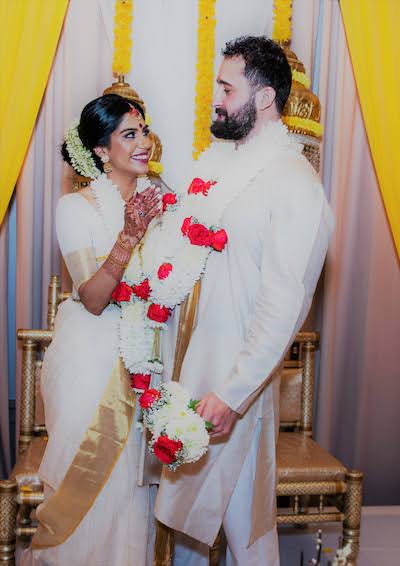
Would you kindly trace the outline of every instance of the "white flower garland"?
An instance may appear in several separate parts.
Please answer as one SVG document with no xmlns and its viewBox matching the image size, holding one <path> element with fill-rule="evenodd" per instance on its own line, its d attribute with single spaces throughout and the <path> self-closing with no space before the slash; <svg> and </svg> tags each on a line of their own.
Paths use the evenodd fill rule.
<svg viewBox="0 0 400 566">
<path fill-rule="evenodd" d="M 144 299 L 139 298 L 133 293 L 128 301 L 121 301 L 120 338 L 120 353 L 130 374 L 162 373 L 162 363 L 153 358 L 154 328 L 165 329 L 165 323 L 152 320 L 148 317 L 149 308 L 154 304 L 171 309 L 183 302 L 204 272 L 209 254 L 214 250 L 211 246 L 193 245 L 188 237 L 182 233 L 181 227 L 185 219 L 189 218 L 213 231 L 218 230 L 224 212 L 228 205 L 246 190 L 251 180 L 267 167 L 268 163 L 283 146 L 298 146 L 289 139 L 286 127 L 280 122 L 270 122 L 260 134 L 238 149 L 231 143 L 215 143 L 200 158 L 196 165 L 196 170 L 204 181 L 214 181 L 207 194 L 200 192 L 196 194 L 182 194 L 179 206 L 168 206 L 161 219 L 152 223 L 141 243 L 134 251 L 122 281 L 132 289 L 147 279 L 151 290 L 149 296 Z M 114 241 L 122 228 L 124 203 L 117 189 L 103 174 L 92 186 L 98 207 L 110 236 Z M 173 268 L 165 278 L 159 278 L 159 267 L 166 264 Z M 148 179 L 143 179 L 139 190 L 143 190 L 149 183 Z"/>
<path fill-rule="evenodd" d="M 66 147 L 73 167 L 77 172 L 86 177 L 94 179 L 98 178 L 101 173 L 97 167 L 93 158 L 91 151 L 83 146 L 82 142 L 79 135 L 78 130 L 79 120 L 74 120 L 66 131 L 65 136 Z"/>
</svg>

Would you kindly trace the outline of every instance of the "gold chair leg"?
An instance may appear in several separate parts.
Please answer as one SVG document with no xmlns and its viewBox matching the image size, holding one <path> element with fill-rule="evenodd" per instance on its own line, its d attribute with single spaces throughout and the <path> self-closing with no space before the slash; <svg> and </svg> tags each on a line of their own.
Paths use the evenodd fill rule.
<svg viewBox="0 0 400 566">
<path fill-rule="evenodd" d="M 16 527 L 17 507 L 16 494 L 17 496 L 17 483 L 14 481 L 8 480 L 0 481 L 0 564 L 10 566 L 14 566 L 15 564 Z"/>
<path fill-rule="evenodd" d="M 174 530 L 170 528 L 158 521 L 157 520 L 156 529 L 156 533 L 153 566 L 172 566 L 173 561 L 174 547 Z"/>
<path fill-rule="evenodd" d="M 351 552 L 347 560 L 348 566 L 356 566 L 359 552 L 360 544 L 361 506 L 362 508 L 362 485 L 363 473 L 356 471 L 350 471 L 346 473 L 345 481 L 346 483 L 346 491 L 344 497 L 344 511 L 343 534 L 343 546 L 350 545 Z"/>
<path fill-rule="evenodd" d="M 220 561 L 221 554 L 222 534 L 222 526 L 213 545 L 209 550 L 209 566 L 218 566 L 218 565 Z"/>
</svg>

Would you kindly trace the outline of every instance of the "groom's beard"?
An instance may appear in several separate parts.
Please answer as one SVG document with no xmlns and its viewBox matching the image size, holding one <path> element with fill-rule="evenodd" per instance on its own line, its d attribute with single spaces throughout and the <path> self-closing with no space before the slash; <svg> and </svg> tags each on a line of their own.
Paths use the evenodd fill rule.
<svg viewBox="0 0 400 566">
<path fill-rule="evenodd" d="M 225 118 L 221 120 L 215 120 L 212 124 L 210 129 L 212 134 L 217 138 L 232 140 L 240 140 L 246 137 L 254 127 L 256 120 L 257 114 L 254 97 L 251 97 L 238 111 L 230 115 L 229 116 L 224 108 L 216 108 L 216 114 Z"/>
</svg>

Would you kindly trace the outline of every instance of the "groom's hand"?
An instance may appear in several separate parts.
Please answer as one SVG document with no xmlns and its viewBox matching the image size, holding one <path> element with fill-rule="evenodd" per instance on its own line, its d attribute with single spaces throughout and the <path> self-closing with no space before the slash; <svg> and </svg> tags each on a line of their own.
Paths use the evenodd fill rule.
<svg viewBox="0 0 400 566">
<path fill-rule="evenodd" d="M 211 438 L 216 438 L 228 435 L 231 431 L 239 415 L 234 411 L 217 396 L 213 393 L 209 393 L 199 402 L 196 408 L 196 412 L 205 420 L 213 424 L 213 428 L 210 432 Z"/>
</svg>

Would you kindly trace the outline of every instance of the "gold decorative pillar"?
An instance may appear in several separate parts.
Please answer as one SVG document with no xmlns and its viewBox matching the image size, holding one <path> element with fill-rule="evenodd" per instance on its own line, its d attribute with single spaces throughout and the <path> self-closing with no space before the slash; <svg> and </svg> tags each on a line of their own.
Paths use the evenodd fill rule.
<svg viewBox="0 0 400 566">
<path fill-rule="evenodd" d="M 9 566 L 14 566 L 15 562 L 14 558 L 16 541 L 16 528 L 17 506 L 16 496 L 17 492 L 17 483 L 13 480 L 4 480 L 0 482 L 0 563 Z"/>
<path fill-rule="evenodd" d="M 343 534 L 343 546 L 350 545 L 351 552 L 347 559 L 347 566 L 356 566 L 360 545 L 361 508 L 362 502 L 362 485 L 363 475 L 360 471 L 347 471 L 345 478 L 346 486 L 346 491 L 344 497 L 344 511 Z"/>
<path fill-rule="evenodd" d="M 153 566 L 172 566 L 173 561 L 174 547 L 174 530 L 168 527 L 161 522 L 157 521 L 156 535 L 155 544 L 155 551 L 153 563 Z"/>
<path fill-rule="evenodd" d="M 304 146 L 303 153 L 318 172 L 320 165 L 320 144 L 322 136 L 322 127 L 320 123 L 320 105 L 318 97 L 310 90 L 310 79 L 306 76 L 304 65 L 290 48 L 291 42 L 292 0 L 274 0 L 274 23 L 272 36 L 281 46 L 285 52 L 292 71 L 292 86 L 288 101 L 282 113 L 282 120 L 287 126 L 293 137 Z"/>
<path fill-rule="evenodd" d="M 48 329 L 53 330 L 56 313 L 59 302 L 59 298 L 61 291 L 61 285 L 60 278 L 57 274 L 50 277 L 50 282 L 48 290 L 48 306 L 47 323 Z"/>
<path fill-rule="evenodd" d="M 314 364 L 315 346 L 312 341 L 306 341 L 301 347 L 302 351 L 303 367 L 303 383 L 301 399 L 301 417 L 300 430 L 307 436 L 312 437 L 313 409 L 314 374 Z"/>
<path fill-rule="evenodd" d="M 33 432 L 35 411 L 35 375 L 37 348 L 37 344 L 34 340 L 28 339 L 23 342 L 22 365 L 22 380 L 21 395 L 20 418 L 19 455 L 21 455 L 27 448 L 33 436 Z"/>
</svg>

